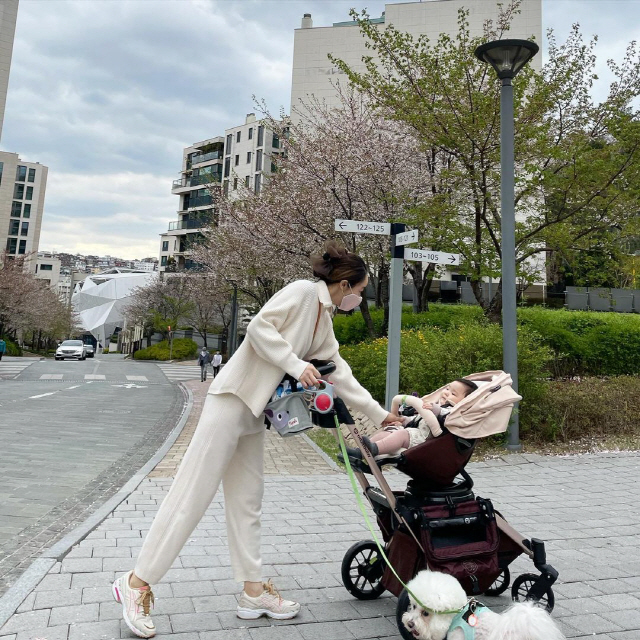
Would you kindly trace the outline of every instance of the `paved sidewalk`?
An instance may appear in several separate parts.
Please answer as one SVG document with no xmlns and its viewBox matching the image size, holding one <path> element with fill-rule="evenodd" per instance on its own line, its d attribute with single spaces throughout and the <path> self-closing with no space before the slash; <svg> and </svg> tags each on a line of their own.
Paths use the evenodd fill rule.
<svg viewBox="0 0 640 640">
<path fill-rule="evenodd" d="M 386 594 L 376 601 L 357 601 L 341 585 L 340 564 L 346 550 L 355 542 L 370 538 L 345 475 L 326 467 L 321 473 L 294 475 L 296 460 L 286 473 L 273 474 L 266 478 L 263 524 L 263 556 L 266 573 L 286 595 L 302 602 L 301 616 L 291 621 L 241 621 L 234 615 L 239 587 L 231 578 L 221 498 L 219 494 L 164 580 L 154 588 L 157 596 L 154 614 L 159 636 L 179 640 L 387 640 L 400 638 L 395 623 L 395 599 Z M 640 525 L 636 516 L 640 492 L 637 481 L 640 456 L 632 452 L 558 458 L 518 455 L 468 465 L 479 495 L 488 496 L 521 533 L 547 540 L 548 561 L 560 571 L 554 615 L 569 638 L 604 640 L 635 640 L 640 637 L 640 561 L 636 554 L 640 541 Z M 116 575 L 131 568 L 151 521 L 172 480 L 167 477 L 148 477 L 117 509 L 52 569 L 0 631 L 2 640 L 66 640 L 132 637 L 119 619 L 119 607 L 111 600 L 110 583 Z M 533 569 L 530 562 L 519 559 L 512 566 L 512 577 Z M 506 596 L 485 599 L 491 606 L 504 607 L 510 599 Z M 396 489 L 404 485 L 403 475 L 394 472 L 388 476 Z M 276 463 L 285 466 L 273 448 Z M 289 438 L 290 442 L 300 445 L 300 438 Z"/>
</svg>

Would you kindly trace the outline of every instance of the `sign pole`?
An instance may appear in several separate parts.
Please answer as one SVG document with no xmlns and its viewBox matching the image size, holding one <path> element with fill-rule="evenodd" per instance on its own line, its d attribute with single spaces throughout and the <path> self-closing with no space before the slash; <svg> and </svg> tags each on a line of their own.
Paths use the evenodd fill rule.
<svg viewBox="0 0 640 640">
<path fill-rule="evenodd" d="M 393 397 L 399 393 L 399 378 L 401 334 L 402 297 L 404 254 L 404 247 L 397 244 L 397 234 L 405 231 L 407 225 L 400 223 L 391 223 L 391 255 L 389 309 L 388 342 L 385 405 L 389 411 Z"/>
</svg>

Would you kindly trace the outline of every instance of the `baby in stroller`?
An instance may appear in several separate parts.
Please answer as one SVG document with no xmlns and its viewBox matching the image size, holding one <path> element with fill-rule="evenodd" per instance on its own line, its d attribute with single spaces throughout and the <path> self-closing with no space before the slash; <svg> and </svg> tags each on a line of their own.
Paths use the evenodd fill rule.
<svg viewBox="0 0 640 640">
<path fill-rule="evenodd" d="M 395 423 L 377 432 L 370 438 L 366 436 L 362 438 L 364 443 L 374 457 L 379 459 L 383 456 L 394 456 L 406 449 L 424 443 L 435 432 L 441 431 L 444 427 L 446 418 L 454 406 L 479 387 L 476 383 L 465 378 L 461 378 L 453 381 L 437 392 L 436 397 L 428 401 L 429 396 L 424 396 L 422 407 L 430 411 L 425 414 L 415 416 L 415 409 L 410 410 L 412 415 L 404 415 L 401 423 Z M 346 448 L 349 456 L 356 459 L 362 459 L 362 454 L 359 448 Z M 398 412 L 399 408 L 394 402 L 393 411 Z"/>
</svg>

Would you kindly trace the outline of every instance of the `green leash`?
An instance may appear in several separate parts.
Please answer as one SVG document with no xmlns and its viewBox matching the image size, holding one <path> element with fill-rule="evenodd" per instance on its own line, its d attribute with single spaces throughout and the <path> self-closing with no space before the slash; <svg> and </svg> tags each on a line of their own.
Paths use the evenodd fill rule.
<svg viewBox="0 0 640 640">
<path fill-rule="evenodd" d="M 393 574 L 407 592 L 421 608 L 431 613 L 452 614 L 460 613 L 461 609 L 452 610 L 436 611 L 424 605 L 399 576 L 390 562 L 376 534 L 366 510 L 356 483 L 356 479 L 350 463 L 337 415 L 334 416 L 339 442 L 345 465 L 358 505 L 381 556 Z"/>
</svg>

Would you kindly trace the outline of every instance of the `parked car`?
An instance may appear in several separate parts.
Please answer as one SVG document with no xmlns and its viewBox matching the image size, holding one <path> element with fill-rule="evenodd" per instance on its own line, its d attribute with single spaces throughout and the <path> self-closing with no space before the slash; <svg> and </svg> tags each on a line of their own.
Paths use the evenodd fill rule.
<svg viewBox="0 0 640 640">
<path fill-rule="evenodd" d="M 63 360 L 66 358 L 76 358 L 80 360 L 86 360 L 87 354 L 86 345 L 80 340 L 65 340 L 58 347 L 55 354 L 55 360 Z"/>
<path fill-rule="evenodd" d="M 93 345 L 91 344 L 85 344 L 86 353 L 86 357 L 93 358 L 95 354 L 95 350 Z"/>
</svg>

